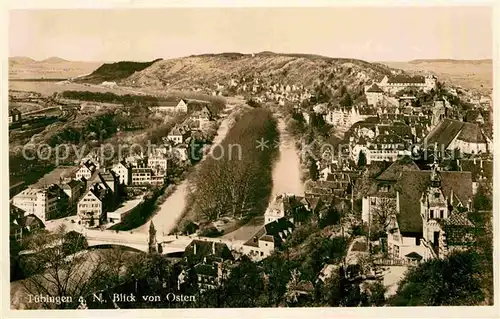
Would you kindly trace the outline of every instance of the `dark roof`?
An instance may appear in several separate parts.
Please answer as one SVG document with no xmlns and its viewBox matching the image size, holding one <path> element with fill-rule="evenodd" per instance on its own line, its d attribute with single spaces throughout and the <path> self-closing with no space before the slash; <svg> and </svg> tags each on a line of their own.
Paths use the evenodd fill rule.
<svg viewBox="0 0 500 319">
<path fill-rule="evenodd" d="M 475 225 L 467 218 L 466 213 L 458 212 L 454 210 L 448 218 L 441 221 L 440 222 L 444 231 L 446 235 L 446 242 L 448 246 L 456 246 L 469 245 L 473 243 L 473 238 L 472 231 Z"/>
<path fill-rule="evenodd" d="M 397 181 L 400 177 L 403 171 L 414 170 L 419 170 L 418 166 L 415 163 L 411 158 L 407 157 L 402 157 L 404 158 L 399 159 L 393 163 L 379 175 L 375 178 L 378 180 L 393 181 Z"/>
<path fill-rule="evenodd" d="M 279 246 L 283 243 L 283 239 L 286 239 L 287 235 L 283 232 L 286 230 L 288 231 L 289 228 L 293 229 L 294 228 L 294 224 L 287 219 L 289 218 L 283 217 L 264 226 L 265 230 L 265 235 L 269 235 L 273 237 L 274 239 L 275 244 Z M 281 237 L 280 235 L 281 232 Z"/>
<path fill-rule="evenodd" d="M 397 183 L 397 188 L 400 193 L 399 197 L 400 207 L 398 218 L 399 227 L 401 232 L 422 232 L 422 220 L 420 216 L 420 199 L 423 193 L 430 184 L 430 179 L 431 171 L 418 171 L 406 171 L 402 174 Z M 453 196 L 460 200 L 464 206 L 467 205 L 468 200 L 472 198 L 472 177 L 470 172 L 461 172 L 441 171 L 441 187 L 445 196 L 449 198 L 453 190 Z"/>
<path fill-rule="evenodd" d="M 202 261 L 204 257 L 220 258 L 224 260 L 233 260 L 234 258 L 231 252 L 228 247 L 225 243 L 220 243 L 213 241 L 194 240 L 185 248 L 185 256 L 191 258 L 194 262 L 198 262 Z M 194 252 L 196 244 L 196 255 Z M 215 249 L 215 254 L 213 253 Z"/>
<path fill-rule="evenodd" d="M 477 143 L 486 143 L 486 140 L 479 126 L 475 124 L 465 122 L 464 124 L 463 122 L 463 127 L 459 135 L 458 134 L 458 139 L 466 142 Z"/>
<path fill-rule="evenodd" d="M 436 143 L 439 145 L 444 145 L 446 148 L 453 140 L 456 136 L 460 140 L 467 142 L 480 143 L 486 143 L 486 140 L 479 126 L 475 124 L 463 122 L 445 118 L 430 132 L 426 138 L 427 144 L 430 145 Z"/>
<path fill-rule="evenodd" d="M 391 134 L 399 135 L 400 137 L 404 138 L 411 137 L 412 135 L 411 127 L 403 123 L 397 123 L 399 124 L 386 125 L 388 124 L 382 125 L 378 125 L 378 130 L 380 135 Z"/>
<path fill-rule="evenodd" d="M 477 159 L 475 164 L 473 159 L 462 159 L 458 161 L 462 171 L 466 171 L 471 172 L 473 181 L 478 181 L 480 177 L 484 177 L 491 181 L 493 178 L 493 160 L 487 160 Z M 481 167 L 482 164 L 482 169 Z"/>
<path fill-rule="evenodd" d="M 382 93 L 384 92 L 375 82 L 367 91 L 367 92 L 374 93 Z"/>
<path fill-rule="evenodd" d="M 378 135 L 374 140 L 372 144 L 404 144 L 404 142 L 400 136 L 393 134 L 386 134 L 382 135 Z"/>
<path fill-rule="evenodd" d="M 425 77 L 423 76 L 411 76 L 400 74 L 401 75 L 396 75 L 388 78 L 388 83 L 425 83 Z"/>
</svg>

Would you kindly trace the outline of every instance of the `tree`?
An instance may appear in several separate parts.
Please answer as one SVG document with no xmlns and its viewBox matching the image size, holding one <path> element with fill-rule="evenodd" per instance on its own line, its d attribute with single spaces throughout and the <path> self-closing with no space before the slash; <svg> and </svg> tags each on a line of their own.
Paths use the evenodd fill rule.
<svg viewBox="0 0 500 319">
<path fill-rule="evenodd" d="M 319 177 L 319 172 L 316 161 L 314 159 L 310 159 L 309 164 L 309 169 L 310 179 L 314 181 L 317 181 Z"/>
<path fill-rule="evenodd" d="M 30 237 L 27 249 L 31 252 L 23 259 L 22 268 L 27 278 L 21 282 L 27 292 L 34 295 L 43 295 L 58 298 L 71 297 L 71 302 L 58 304 L 45 302 L 39 306 L 46 308 L 63 308 L 76 309 L 81 299 L 104 287 L 109 278 L 107 264 L 101 254 L 92 252 L 74 253 L 84 245 L 82 236 L 64 236 L 67 234 L 65 228 L 61 227 L 54 233 L 39 232 Z"/>
<path fill-rule="evenodd" d="M 149 231 L 149 235 L 148 250 L 150 254 L 156 253 L 157 251 L 157 247 L 156 230 L 154 226 L 153 221 L 151 221 L 150 224 Z"/>
<path fill-rule="evenodd" d="M 221 299 L 224 307 L 235 307 L 242 308 L 258 306 L 258 301 L 264 290 L 264 283 L 261 271 L 258 266 L 247 257 L 244 256 L 240 259 L 240 263 L 232 269 L 228 279 L 224 284 Z"/>
<path fill-rule="evenodd" d="M 385 233 L 387 229 L 391 222 L 391 218 L 397 213 L 395 199 L 391 198 L 384 197 L 377 199 L 377 205 L 373 208 L 372 212 L 372 216 L 373 222 L 370 228 L 373 229 L 372 235 L 381 234 Z"/>
<path fill-rule="evenodd" d="M 358 162 L 357 164 L 358 168 L 363 168 L 365 167 L 367 162 L 366 155 L 364 151 L 360 151 L 358 157 Z"/>
<path fill-rule="evenodd" d="M 481 277 L 484 269 L 481 263 L 481 257 L 477 252 L 469 251 L 455 253 L 444 259 L 434 259 L 421 264 L 417 268 L 411 269 L 409 271 L 401 282 L 395 297 L 391 300 L 391 304 L 397 306 L 469 306 L 482 304 L 485 300 L 485 296 L 484 291 L 481 285 Z"/>
<path fill-rule="evenodd" d="M 492 199 L 491 192 L 489 191 L 487 186 L 482 183 L 479 183 L 476 194 L 474 195 L 473 202 L 473 206 L 475 210 L 481 211 L 488 210 L 492 210 L 493 205 L 492 204 Z"/>
</svg>

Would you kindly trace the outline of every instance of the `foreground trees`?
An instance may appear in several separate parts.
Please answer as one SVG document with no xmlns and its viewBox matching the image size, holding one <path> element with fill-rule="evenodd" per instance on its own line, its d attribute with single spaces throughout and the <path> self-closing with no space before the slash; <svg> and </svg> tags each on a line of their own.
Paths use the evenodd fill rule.
<svg viewBox="0 0 500 319">
<path fill-rule="evenodd" d="M 48 300 L 41 305 L 45 308 L 75 309 L 83 298 L 104 286 L 109 280 L 109 272 L 108 263 L 104 261 L 102 255 L 92 252 L 82 252 L 87 246 L 86 239 L 80 234 L 73 232 L 66 232 L 63 227 L 54 233 L 40 232 L 33 236 L 28 243 L 26 253 L 21 262 L 21 266 L 27 278 L 21 282 L 28 294 L 35 295 L 41 295 L 60 299 L 64 297 L 71 297 L 70 301 L 58 303 Z"/>
<path fill-rule="evenodd" d="M 223 216 L 242 217 L 250 217 L 265 210 L 272 185 L 272 166 L 277 154 L 277 150 L 274 145 L 278 138 L 277 124 L 270 111 L 258 108 L 245 112 L 228 133 L 226 137 L 219 146 L 215 147 L 211 155 L 203 162 L 194 176 L 190 181 L 190 199 L 194 204 L 194 208 L 200 219 L 213 221 Z"/>
</svg>

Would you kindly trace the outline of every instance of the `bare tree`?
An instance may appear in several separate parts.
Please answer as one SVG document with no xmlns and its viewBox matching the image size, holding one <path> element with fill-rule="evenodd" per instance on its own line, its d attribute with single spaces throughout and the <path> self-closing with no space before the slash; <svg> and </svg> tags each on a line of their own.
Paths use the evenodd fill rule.
<svg viewBox="0 0 500 319">
<path fill-rule="evenodd" d="M 21 282 L 28 294 L 41 295 L 53 299 L 43 301 L 39 306 L 47 308 L 75 309 L 82 299 L 106 284 L 108 277 L 108 267 L 102 255 L 97 252 L 86 251 L 87 242 L 84 236 L 74 232 L 66 232 L 65 228 L 62 227 L 52 234 L 44 232 L 35 234 L 30 238 L 22 266 L 27 278 Z M 65 297 L 67 302 L 53 302 Z"/>
<path fill-rule="evenodd" d="M 391 219 L 397 212 L 396 207 L 396 203 L 395 199 L 391 198 L 384 198 L 377 199 L 377 204 L 372 211 L 373 225 L 377 231 L 386 231 L 387 227 L 391 224 Z"/>
</svg>

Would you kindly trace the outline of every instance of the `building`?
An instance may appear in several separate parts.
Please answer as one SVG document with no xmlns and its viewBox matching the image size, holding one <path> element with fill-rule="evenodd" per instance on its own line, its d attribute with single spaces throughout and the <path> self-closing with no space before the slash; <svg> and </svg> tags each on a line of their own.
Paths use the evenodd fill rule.
<svg viewBox="0 0 500 319">
<path fill-rule="evenodd" d="M 264 216 L 265 224 L 271 223 L 286 216 L 287 217 L 291 216 L 300 217 L 295 214 L 305 213 L 304 210 L 308 210 L 308 204 L 306 200 L 302 197 L 296 196 L 294 194 L 290 194 L 284 193 L 275 197 L 266 210 Z"/>
<path fill-rule="evenodd" d="M 32 214 L 26 215 L 24 211 L 10 204 L 10 239 L 20 241 L 25 237 L 31 234 L 35 231 L 39 229 L 43 229 L 45 227 L 43 222 L 36 215 Z"/>
<path fill-rule="evenodd" d="M 276 248 L 282 247 L 286 240 L 291 234 L 295 227 L 293 222 L 288 217 L 283 217 L 266 224 L 250 239 L 240 247 L 240 252 L 248 256 L 253 260 L 258 261 L 268 257 L 274 250 Z"/>
<path fill-rule="evenodd" d="M 384 91 L 375 83 L 365 91 L 366 98 L 367 100 L 367 104 L 373 106 L 377 106 L 383 99 Z"/>
<path fill-rule="evenodd" d="M 106 212 L 108 208 L 108 191 L 109 191 L 97 184 L 88 189 L 87 191 L 83 196 L 78 203 L 77 210 L 77 215 L 80 220 L 81 224 L 87 227 L 91 227 L 98 226 L 100 222 L 106 220 Z"/>
<path fill-rule="evenodd" d="M 396 214 L 391 217 L 391 222 L 387 230 L 388 237 L 387 242 L 388 253 L 393 259 L 406 261 L 425 260 L 430 258 L 443 257 L 456 248 L 471 240 L 467 234 L 468 228 L 472 226 L 466 220 L 465 212 L 470 211 L 472 196 L 472 180 L 470 172 L 438 171 L 436 164 L 432 171 L 407 171 L 400 176 L 396 185 L 398 208 Z M 451 239 L 446 239 L 446 229 L 455 231 L 457 227 L 462 230 L 462 237 Z"/>
<path fill-rule="evenodd" d="M 146 166 L 138 166 L 140 167 L 136 167 L 132 168 L 132 176 L 131 185 L 134 186 L 139 186 L 151 184 L 152 172 L 151 168 L 150 168 Z"/>
<path fill-rule="evenodd" d="M 155 153 L 150 154 L 147 159 L 147 166 L 152 169 L 155 174 L 161 176 L 165 176 L 168 168 L 168 156 L 165 154 L 159 152 L 155 152 Z"/>
<path fill-rule="evenodd" d="M 424 92 L 428 92 L 436 87 L 437 82 L 437 78 L 433 75 L 425 76 L 410 76 L 402 74 L 391 76 L 385 76 L 382 80 L 378 85 L 385 92 L 392 94 L 395 94 L 400 91 L 409 88 L 414 88 L 423 90 Z"/>
<path fill-rule="evenodd" d="M 441 121 L 424 139 L 424 147 L 428 148 L 435 147 L 439 150 L 446 150 L 453 151 L 458 148 L 462 153 L 471 154 L 488 153 L 492 146 L 492 142 L 485 134 L 479 125 L 472 123 L 463 122 L 446 118 Z"/>
<path fill-rule="evenodd" d="M 378 161 L 384 161 L 393 162 L 400 156 L 405 154 L 405 141 L 399 136 L 395 134 L 386 134 L 377 136 L 373 141 L 367 141 L 367 145 L 366 156 L 367 164 Z"/>
<path fill-rule="evenodd" d="M 376 211 L 379 210 L 383 205 L 387 209 L 388 207 L 392 207 L 396 209 L 398 204 L 397 197 L 396 183 L 406 171 L 418 171 L 419 169 L 417 165 L 410 158 L 406 157 L 398 160 L 393 163 L 372 180 L 370 187 L 362 199 L 362 219 L 365 224 L 370 224 Z"/>
<path fill-rule="evenodd" d="M 178 112 L 187 113 L 187 100 L 185 99 L 177 99 L 173 100 L 163 100 L 159 101 L 157 106 L 151 107 L 152 110 L 157 113 L 171 113 Z"/>
<path fill-rule="evenodd" d="M 32 214 L 40 218 L 43 222 L 57 217 L 58 212 L 64 212 L 67 207 L 69 199 L 65 192 L 57 185 L 55 184 L 42 189 L 28 188 L 13 197 L 12 204 L 24 211 L 26 215 Z"/>
<path fill-rule="evenodd" d="M 186 126 L 177 125 L 172 128 L 172 129 L 167 136 L 167 139 L 175 144 L 181 144 L 185 143 L 188 138 L 190 137 L 191 133 L 188 127 Z"/>
<path fill-rule="evenodd" d="M 196 274 L 199 290 L 204 291 L 214 289 L 222 283 L 224 279 L 228 278 L 230 272 L 229 263 L 234 260 L 234 256 L 226 244 L 213 241 L 193 240 L 186 248 L 184 255 L 185 262 L 189 265 L 193 266 L 194 272 Z M 180 281 L 184 282 L 184 277 L 183 275 Z"/>
<path fill-rule="evenodd" d="M 16 108 L 9 110 L 9 118 L 8 116 L 9 124 L 12 123 L 13 123 L 21 121 L 21 116 L 22 116 L 20 111 Z"/>
<path fill-rule="evenodd" d="M 128 185 L 131 183 L 132 179 L 132 169 L 130 165 L 125 161 L 120 161 L 120 162 L 114 165 L 113 164 L 112 170 L 117 176 L 120 184 L 124 185 Z"/>
<path fill-rule="evenodd" d="M 76 179 L 82 179 L 82 177 L 88 180 L 92 177 L 93 173 L 95 172 L 97 168 L 95 164 L 92 161 L 88 160 L 80 165 L 80 167 L 76 173 Z"/>
<path fill-rule="evenodd" d="M 61 188 L 67 195 L 69 199 L 69 203 L 72 204 L 78 201 L 79 197 L 81 196 L 83 191 L 85 188 L 85 184 L 83 181 L 79 180 L 72 180 L 67 183 L 63 184 L 62 184 Z"/>
</svg>

